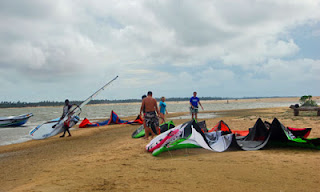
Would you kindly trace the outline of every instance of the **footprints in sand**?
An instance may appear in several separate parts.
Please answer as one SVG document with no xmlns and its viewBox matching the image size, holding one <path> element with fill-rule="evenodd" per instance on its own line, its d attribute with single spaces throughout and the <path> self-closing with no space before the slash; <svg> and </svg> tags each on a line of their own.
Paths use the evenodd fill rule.
<svg viewBox="0 0 320 192">
<path fill-rule="evenodd" d="M 176 171 L 176 168 L 150 168 L 150 170 L 160 172 L 171 172 Z"/>
<path fill-rule="evenodd" d="M 116 188 L 116 184 L 114 182 L 110 181 L 106 180 L 108 179 L 102 179 L 104 180 L 100 183 L 96 184 L 91 188 L 95 189 L 93 190 L 102 191 L 112 190 Z"/>
</svg>

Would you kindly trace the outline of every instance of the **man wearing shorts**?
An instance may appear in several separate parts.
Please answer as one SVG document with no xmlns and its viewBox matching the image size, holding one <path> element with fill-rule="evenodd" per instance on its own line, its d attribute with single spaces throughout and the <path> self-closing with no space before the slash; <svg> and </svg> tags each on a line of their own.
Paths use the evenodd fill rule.
<svg viewBox="0 0 320 192">
<path fill-rule="evenodd" d="M 194 117 L 197 121 L 198 105 L 198 103 L 201 107 L 203 111 L 203 108 L 200 102 L 200 100 L 197 96 L 197 92 L 193 92 L 193 97 L 190 98 L 190 110 L 192 115 L 192 119 L 194 119 Z"/>
<path fill-rule="evenodd" d="M 140 115 L 143 110 L 145 110 L 144 119 L 145 139 L 148 139 L 150 131 L 151 131 L 152 137 L 156 135 L 155 134 L 149 127 L 150 127 L 153 125 L 156 129 L 158 133 L 160 132 L 158 115 L 159 117 L 160 113 L 157 106 L 157 100 L 152 97 L 152 93 L 153 92 L 149 91 L 146 98 L 143 99 L 142 102 L 140 110 Z"/>
<path fill-rule="evenodd" d="M 65 101 L 65 104 L 63 108 L 63 113 L 61 117 L 60 116 L 60 120 L 64 118 L 69 112 L 70 108 L 71 110 L 72 105 L 68 103 L 70 102 L 69 101 L 67 98 Z M 64 137 L 66 133 L 67 131 L 69 135 L 67 136 L 70 137 L 71 135 L 71 134 L 69 130 L 70 126 L 69 127 L 70 119 L 70 115 L 69 118 L 65 121 L 63 126 L 64 130 L 63 135 L 62 135 L 59 137 Z"/>
</svg>

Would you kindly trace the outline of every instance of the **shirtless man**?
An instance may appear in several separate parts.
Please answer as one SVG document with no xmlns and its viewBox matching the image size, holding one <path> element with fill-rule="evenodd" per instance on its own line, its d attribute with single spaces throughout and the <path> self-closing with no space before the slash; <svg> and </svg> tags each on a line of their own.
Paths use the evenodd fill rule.
<svg viewBox="0 0 320 192">
<path fill-rule="evenodd" d="M 149 91 L 146 98 L 143 99 L 142 102 L 140 110 L 140 115 L 143 110 L 145 110 L 144 119 L 145 139 L 148 139 L 149 135 L 150 130 L 151 131 L 152 137 L 156 135 L 155 134 L 149 127 L 151 127 L 153 124 L 156 129 L 158 133 L 160 130 L 159 125 L 159 121 L 158 117 L 160 113 L 157 106 L 157 100 L 152 97 L 152 93 L 153 92 Z"/>
</svg>

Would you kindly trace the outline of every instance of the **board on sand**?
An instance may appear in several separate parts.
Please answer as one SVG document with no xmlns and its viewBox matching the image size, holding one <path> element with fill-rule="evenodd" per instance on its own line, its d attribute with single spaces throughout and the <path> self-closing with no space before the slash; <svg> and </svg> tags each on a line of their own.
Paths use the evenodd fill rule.
<svg viewBox="0 0 320 192">
<path fill-rule="evenodd" d="M 115 78 L 110 81 L 93 94 L 86 99 L 80 106 L 75 106 L 69 110 L 69 111 L 65 116 L 64 118 L 60 119 L 59 118 L 54 120 L 49 121 L 37 126 L 36 128 L 32 129 L 29 133 L 32 139 L 44 139 L 58 134 L 62 132 L 63 130 L 63 126 L 66 121 L 70 121 L 69 126 L 70 128 L 76 124 L 79 120 L 79 116 L 81 112 L 81 109 L 87 104 L 111 83 L 119 77 L 117 75 Z"/>
<path fill-rule="evenodd" d="M 59 119 L 61 118 L 57 118 L 52 120 L 51 120 L 40 125 L 30 131 L 29 134 L 30 135 L 32 139 L 38 139 L 36 140 L 43 139 L 44 139 L 58 134 L 64 131 L 64 127 L 63 126 L 65 121 L 61 120 Z M 72 115 L 68 117 L 70 117 L 70 121 L 69 126 L 70 128 L 74 126 L 79 120 L 79 116 L 77 115 Z M 71 112 L 80 106 L 76 106 L 76 107 L 71 108 Z"/>
</svg>

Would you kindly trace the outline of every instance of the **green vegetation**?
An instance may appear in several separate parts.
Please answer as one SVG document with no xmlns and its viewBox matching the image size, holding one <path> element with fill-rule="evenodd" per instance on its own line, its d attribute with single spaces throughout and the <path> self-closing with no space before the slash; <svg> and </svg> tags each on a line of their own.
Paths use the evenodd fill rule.
<svg viewBox="0 0 320 192">
<path fill-rule="evenodd" d="M 301 97 L 300 100 L 301 106 L 310 107 L 316 107 L 318 106 L 316 102 L 313 100 L 312 101 L 312 96 L 310 95 L 305 95 Z"/>
</svg>

